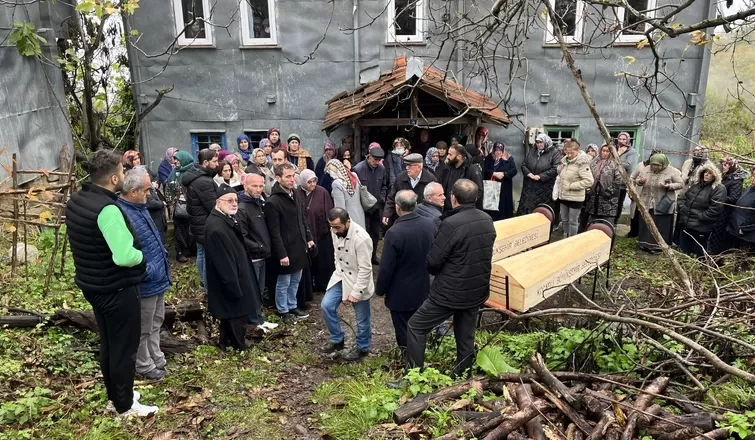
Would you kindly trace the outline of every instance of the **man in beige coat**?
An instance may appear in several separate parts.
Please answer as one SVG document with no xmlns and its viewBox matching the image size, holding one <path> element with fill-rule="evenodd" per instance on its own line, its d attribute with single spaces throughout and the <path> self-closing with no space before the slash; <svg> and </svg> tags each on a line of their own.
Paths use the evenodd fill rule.
<svg viewBox="0 0 755 440">
<path fill-rule="evenodd" d="M 343 355 L 343 359 L 351 361 L 357 360 L 369 354 L 371 338 L 370 311 L 370 299 L 375 293 L 371 262 L 372 250 L 372 239 L 364 228 L 352 222 L 347 211 L 342 208 L 334 208 L 327 214 L 335 249 L 335 270 L 328 284 L 327 290 L 321 302 L 321 310 L 329 332 L 329 341 L 321 350 L 326 353 L 332 353 L 344 348 L 345 335 L 341 327 L 337 310 L 341 303 L 350 302 L 354 309 L 357 323 L 355 347 Z"/>
</svg>

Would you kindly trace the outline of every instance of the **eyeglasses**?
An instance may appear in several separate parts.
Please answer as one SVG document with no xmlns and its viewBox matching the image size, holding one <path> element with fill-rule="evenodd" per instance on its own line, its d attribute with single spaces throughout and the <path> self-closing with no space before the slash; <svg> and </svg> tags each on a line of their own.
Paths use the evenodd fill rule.
<svg viewBox="0 0 755 440">
<path fill-rule="evenodd" d="M 218 200 L 224 203 L 232 204 L 236 204 L 238 203 L 238 199 L 234 198 L 235 199 L 221 199 L 223 198 L 219 199 Z"/>
</svg>

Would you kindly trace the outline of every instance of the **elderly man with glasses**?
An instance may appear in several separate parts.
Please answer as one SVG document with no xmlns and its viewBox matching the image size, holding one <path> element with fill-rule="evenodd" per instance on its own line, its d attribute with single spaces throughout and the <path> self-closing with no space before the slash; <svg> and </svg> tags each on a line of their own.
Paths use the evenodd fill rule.
<svg viewBox="0 0 755 440">
<path fill-rule="evenodd" d="M 205 226 L 205 238 L 208 302 L 208 310 L 216 319 L 220 320 L 220 348 L 224 349 L 229 346 L 237 350 L 248 349 L 245 339 L 245 333 L 248 315 L 254 310 L 254 296 L 260 296 L 259 288 L 251 263 L 252 259 L 246 246 L 241 226 L 235 217 L 238 210 L 238 197 L 236 191 L 225 183 L 217 188 L 216 205 L 208 217 Z"/>
</svg>

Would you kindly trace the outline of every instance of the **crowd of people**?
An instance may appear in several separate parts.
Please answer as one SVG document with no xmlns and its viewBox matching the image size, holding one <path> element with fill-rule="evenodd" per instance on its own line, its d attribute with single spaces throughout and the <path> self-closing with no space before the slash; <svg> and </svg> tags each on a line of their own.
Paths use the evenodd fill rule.
<svg viewBox="0 0 755 440">
<path fill-rule="evenodd" d="M 96 151 L 87 163 L 90 179 L 68 202 L 66 219 L 76 270 L 76 281 L 93 308 L 101 333 L 101 365 L 111 409 L 121 414 L 147 415 L 158 409 L 139 402 L 140 396 L 132 390 L 135 373 L 156 381 L 169 375 L 158 338 L 164 315 L 164 295 L 172 283 L 165 238 L 168 217 L 173 220 L 175 259 L 184 264 L 193 253 L 210 314 L 219 321 L 219 347 L 245 350 L 248 336 L 261 336 L 280 324 L 267 321 L 263 307 L 273 308 L 283 325 L 307 318 L 314 291 L 325 292 L 319 306 L 329 334 L 322 353 L 338 353 L 344 360 L 355 361 L 369 354 L 371 342 L 371 297 L 383 295 L 392 319 L 397 344 L 406 355 L 407 368 L 423 365 L 427 334 L 452 317 L 457 347 L 456 373 L 461 374 L 473 364 L 476 315 L 488 296 L 495 221 L 514 216 L 512 180 L 520 170 L 502 142 L 489 142 L 487 129 L 479 127 L 468 145 L 461 136 L 433 144 L 424 130 L 415 149 L 403 136 L 395 139 L 387 152 L 376 142 L 369 143 L 365 158 L 352 165 L 351 139 L 346 137 L 339 148 L 328 139 L 316 164 L 295 133 L 283 143 L 279 129 L 272 128 L 255 149 L 246 134 L 238 136 L 236 153 L 214 144 L 195 154 L 169 147 L 155 174 L 143 165 L 139 153 Z M 627 132 L 617 138 L 618 163 L 612 159 L 609 146 L 589 145 L 584 152 L 576 138 L 557 145 L 545 134 L 539 134 L 521 162 L 523 186 L 516 214 L 525 215 L 544 202 L 556 208 L 565 237 L 576 235 L 594 218 L 616 223 L 627 192 L 619 173 L 625 168 L 662 237 L 690 254 L 701 255 L 755 243 L 755 189 L 742 190 L 747 175 L 733 158 L 723 159 L 720 170 L 707 159 L 707 150 L 698 147 L 680 171 L 670 166 L 666 155 L 654 150 L 646 161 L 634 166 L 637 156 Z M 641 249 L 657 253 L 657 245 L 632 200 L 632 231 Z M 356 317 L 355 343 L 348 351 L 338 309 L 343 303 L 352 306 Z M 499 191 L 490 203 L 484 191 Z"/>
</svg>

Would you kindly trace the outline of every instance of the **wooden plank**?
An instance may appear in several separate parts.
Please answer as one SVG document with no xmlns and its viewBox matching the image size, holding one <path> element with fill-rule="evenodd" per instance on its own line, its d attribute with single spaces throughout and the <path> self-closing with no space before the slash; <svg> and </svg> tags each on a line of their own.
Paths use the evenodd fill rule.
<svg viewBox="0 0 755 440">
<path fill-rule="evenodd" d="M 611 239 L 601 231 L 593 230 L 513 256 L 493 263 L 492 270 L 491 301 L 500 304 L 505 304 L 505 291 L 502 286 L 504 277 L 509 276 L 509 307 L 514 310 L 525 312 L 598 266 L 608 261 L 611 248 Z"/>
<path fill-rule="evenodd" d="M 545 216 L 539 213 L 533 213 L 526 215 L 512 218 L 495 222 L 494 225 L 496 232 L 496 240 L 494 244 L 492 261 L 495 262 L 519 253 L 525 250 L 548 242 L 550 235 L 550 230 L 551 224 Z"/>
</svg>

